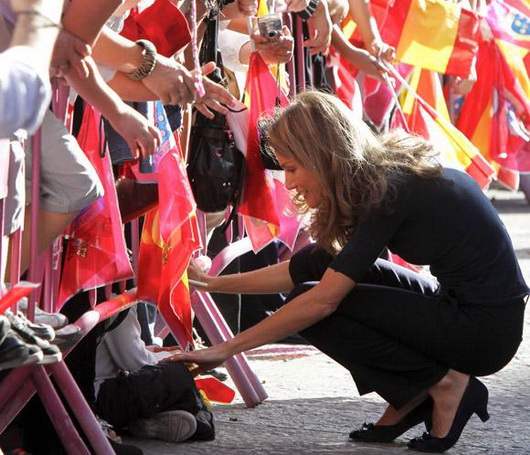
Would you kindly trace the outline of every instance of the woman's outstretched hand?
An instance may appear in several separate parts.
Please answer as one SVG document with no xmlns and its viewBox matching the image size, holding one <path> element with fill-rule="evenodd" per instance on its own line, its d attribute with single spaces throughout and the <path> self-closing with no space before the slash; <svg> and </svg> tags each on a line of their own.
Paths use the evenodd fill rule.
<svg viewBox="0 0 530 455">
<path fill-rule="evenodd" d="M 175 354 L 172 356 L 172 360 L 181 361 L 185 363 L 192 364 L 190 370 L 194 376 L 205 373 L 223 364 L 231 355 L 225 347 L 225 343 L 223 343 L 212 347 L 195 351 L 184 352 Z"/>
<path fill-rule="evenodd" d="M 187 271 L 188 273 L 188 277 L 190 280 L 194 280 L 201 283 L 203 283 L 207 286 L 199 288 L 199 290 L 204 291 L 208 291 L 210 290 L 208 286 L 211 277 L 207 274 L 196 260 L 192 258 L 190 261 Z"/>
</svg>

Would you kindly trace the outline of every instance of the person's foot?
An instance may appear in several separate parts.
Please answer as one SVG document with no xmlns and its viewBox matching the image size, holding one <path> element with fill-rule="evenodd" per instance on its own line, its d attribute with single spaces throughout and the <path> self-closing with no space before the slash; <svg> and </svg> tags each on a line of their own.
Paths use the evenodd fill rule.
<svg viewBox="0 0 530 455">
<path fill-rule="evenodd" d="M 450 369 L 449 372 L 436 384 L 432 387 L 429 391 L 434 401 L 432 427 L 430 431 L 431 436 L 438 438 L 444 438 L 448 433 L 453 423 L 457 411 L 467 386 L 469 382 L 470 376 Z"/>
<path fill-rule="evenodd" d="M 489 418 L 489 414 L 487 409 L 489 394 L 486 386 L 473 376 L 469 379 L 452 420 L 450 428 L 443 437 L 439 437 L 428 432 L 424 433 L 421 437 L 412 439 L 408 444 L 409 449 L 422 452 L 437 453 L 442 453 L 454 446 L 461 436 L 462 432 L 471 416 L 475 414 L 485 423 Z M 443 388 L 452 388 L 450 380 L 447 384 L 439 383 L 434 387 L 434 392 L 435 396 L 440 391 L 444 399 L 447 392 L 438 390 L 436 386 L 440 385 Z M 457 383 L 455 395 L 459 393 L 459 386 L 462 381 L 462 377 L 457 377 L 453 376 L 453 387 Z M 443 424 L 448 420 L 449 412 L 444 411 L 437 416 Z M 453 403 L 453 400 L 447 400 L 447 402 Z M 452 410 L 452 404 L 448 408 Z M 440 433 L 446 429 L 440 429 Z M 440 402 L 444 400 L 437 400 Z"/>
<path fill-rule="evenodd" d="M 43 352 L 36 346 L 28 344 L 17 335 L 15 331 L 9 330 L 7 334 L 0 345 L 0 370 L 8 369 L 40 363 L 43 359 Z"/>
<path fill-rule="evenodd" d="M 385 421 L 393 420 L 399 416 L 403 416 L 396 423 L 382 424 L 364 423 L 362 427 L 350 432 L 349 438 L 355 441 L 366 442 L 389 443 L 410 429 L 424 422 L 427 429 L 429 430 L 433 404 L 431 397 L 426 397 L 424 401 L 412 409 L 404 415 L 401 409 L 397 412 L 394 408 L 389 407 L 379 422 L 385 417 Z M 410 405 L 405 408 L 410 409 Z M 415 404 L 417 400 L 413 400 Z"/>
<path fill-rule="evenodd" d="M 159 413 L 150 418 L 135 420 L 129 424 L 129 431 L 133 436 L 141 438 L 152 438 L 161 439 L 168 442 L 180 442 L 190 438 L 195 432 L 197 428 L 197 423 L 195 418 L 191 413 L 181 410 L 175 410 Z"/>
<path fill-rule="evenodd" d="M 60 313 L 49 313 L 42 310 L 38 307 L 35 307 L 35 312 L 34 323 L 39 324 L 45 324 L 50 326 L 54 329 L 57 330 L 67 325 L 68 323 L 68 318 L 64 315 Z M 18 303 L 18 310 L 27 315 L 28 302 L 26 298 L 22 298 Z"/>
<path fill-rule="evenodd" d="M 48 324 L 36 323 L 28 320 L 24 313 L 18 310 L 17 314 L 14 313 L 9 309 L 4 313 L 10 322 L 12 326 L 15 325 L 20 327 L 24 327 L 30 329 L 34 334 L 40 338 L 48 341 L 52 341 L 55 337 L 55 332 L 53 328 Z"/>
<path fill-rule="evenodd" d="M 427 393 L 423 393 L 418 396 L 402 407 L 398 410 L 390 405 L 388 405 L 383 414 L 376 423 L 376 425 L 381 426 L 394 425 L 400 422 L 407 415 L 414 409 L 416 408 L 427 399 Z"/>
<path fill-rule="evenodd" d="M 13 317 L 7 316 L 11 324 L 11 328 L 26 344 L 35 346 L 42 352 L 43 358 L 37 363 L 42 364 L 50 364 L 58 362 L 62 359 L 62 353 L 58 347 L 39 337 L 35 333 L 25 322 L 13 315 L 11 316 Z"/>
</svg>

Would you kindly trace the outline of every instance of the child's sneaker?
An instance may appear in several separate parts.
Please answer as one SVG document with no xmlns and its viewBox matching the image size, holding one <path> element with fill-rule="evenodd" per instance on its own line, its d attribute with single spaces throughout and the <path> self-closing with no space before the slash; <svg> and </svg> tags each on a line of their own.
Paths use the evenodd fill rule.
<svg viewBox="0 0 530 455">
<path fill-rule="evenodd" d="M 141 438 L 154 438 L 163 440 L 169 442 L 180 442 L 190 438 L 195 432 L 197 428 L 197 423 L 195 418 L 191 413 L 181 410 L 175 410 L 159 413 L 150 418 L 135 420 L 129 424 L 129 430 L 133 436 Z"/>
<path fill-rule="evenodd" d="M 62 354 L 59 348 L 36 335 L 35 332 L 26 325 L 23 320 L 14 315 L 6 315 L 10 321 L 12 330 L 27 344 L 37 346 L 42 351 L 43 357 L 39 364 L 50 364 L 58 362 L 62 359 Z"/>
<path fill-rule="evenodd" d="M 35 364 L 41 362 L 43 359 L 43 352 L 36 346 L 25 343 L 14 331 L 10 330 L 0 345 L 0 370 L 8 369 Z"/>
<path fill-rule="evenodd" d="M 64 315 L 60 313 L 49 313 L 44 311 L 38 307 L 35 307 L 35 312 L 34 323 L 41 324 L 45 324 L 51 326 L 55 330 L 62 328 L 68 324 L 68 318 Z M 19 311 L 27 315 L 27 309 L 28 303 L 27 298 L 24 298 L 19 301 L 18 306 Z"/>
<path fill-rule="evenodd" d="M 32 331 L 33 331 L 35 335 L 45 340 L 52 341 L 55 337 L 55 331 L 50 325 L 32 322 L 19 310 L 16 315 L 10 310 L 8 308 L 5 313 L 12 326 L 15 319 L 17 325 L 26 327 Z"/>
</svg>

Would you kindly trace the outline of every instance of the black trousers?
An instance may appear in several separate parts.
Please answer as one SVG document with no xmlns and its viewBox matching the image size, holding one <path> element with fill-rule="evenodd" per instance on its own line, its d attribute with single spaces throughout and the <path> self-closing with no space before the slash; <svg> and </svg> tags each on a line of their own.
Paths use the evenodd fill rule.
<svg viewBox="0 0 530 455">
<path fill-rule="evenodd" d="M 374 391 L 394 407 L 398 409 L 441 379 L 451 369 L 476 376 L 489 375 L 503 368 L 513 357 L 522 339 L 524 312 L 524 301 L 509 304 L 489 305 L 463 304 L 438 289 L 437 283 L 409 270 L 379 258 L 364 278 L 341 303 L 333 314 L 299 333 L 316 347 L 349 370 L 361 395 Z M 311 244 L 292 257 L 290 264 L 290 273 L 295 286 L 287 301 L 308 290 L 320 279 L 332 259 L 331 255 Z"/>
</svg>

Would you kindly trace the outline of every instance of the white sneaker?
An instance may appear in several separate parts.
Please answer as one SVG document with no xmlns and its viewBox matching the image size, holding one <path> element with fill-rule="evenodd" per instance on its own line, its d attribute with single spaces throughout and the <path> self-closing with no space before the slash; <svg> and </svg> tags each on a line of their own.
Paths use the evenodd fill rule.
<svg viewBox="0 0 530 455">
<path fill-rule="evenodd" d="M 38 324 L 45 324 L 51 326 L 55 330 L 62 328 L 68 324 L 68 318 L 64 315 L 60 313 L 49 313 L 42 310 L 38 307 L 35 307 L 35 313 L 34 322 Z M 28 302 L 27 298 L 22 298 L 18 303 L 18 309 L 25 315 L 27 315 L 27 310 Z"/>
<path fill-rule="evenodd" d="M 163 440 L 169 442 L 181 442 L 191 437 L 195 432 L 197 428 L 197 423 L 195 417 L 189 412 L 181 410 L 174 410 L 160 413 L 150 418 L 135 420 L 129 424 L 129 430 L 133 436 L 141 438 L 154 438 Z"/>
</svg>

